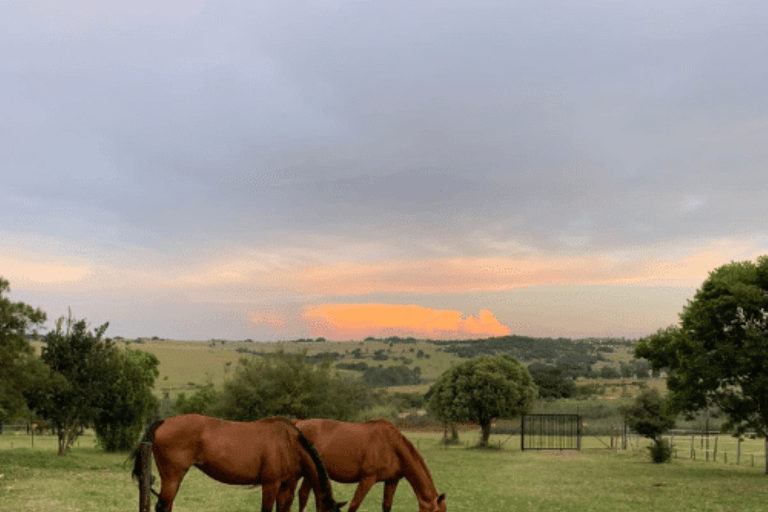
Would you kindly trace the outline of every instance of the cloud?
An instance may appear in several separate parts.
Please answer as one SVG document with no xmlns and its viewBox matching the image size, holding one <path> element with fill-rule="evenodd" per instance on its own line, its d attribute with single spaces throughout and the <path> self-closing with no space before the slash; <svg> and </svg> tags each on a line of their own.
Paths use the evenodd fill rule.
<svg viewBox="0 0 768 512">
<path fill-rule="evenodd" d="M 70 285 L 76 282 L 80 282 L 91 275 L 93 271 L 93 265 L 89 262 L 71 256 L 58 254 L 44 254 L 12 249 L 0 257 L 0 274 L 14 285 L 28 287 L 35 287 L 55 285 Z"/>
<path fill-rule="evenodd" d="M 337 340 L 362 339 L 367 336 L 384 337 L 389 336 L 464 339 L 506 335 L 511 333 L 510 329 L 498 321 L 489 310 L 481 310 L 477 316 L 465 315 L 458 311 L 430 309 L 414 305 L 378 304 L 322 304 L 307 308 L 302 314 L 302 318 L 311 335 Z"/>
</svg>

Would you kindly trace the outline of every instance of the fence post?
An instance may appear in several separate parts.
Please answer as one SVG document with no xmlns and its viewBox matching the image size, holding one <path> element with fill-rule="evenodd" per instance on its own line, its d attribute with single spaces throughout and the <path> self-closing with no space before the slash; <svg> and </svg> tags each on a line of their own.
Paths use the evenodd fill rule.
<svg viewBox="0 0 768 512">
<path fill-rule="evenodd" d="M 139 485 L 140 497 L 139 512 L 151 512 L 151 481 L 152 477 L 151 473 L 152 463 L 152 444 L 148 442 L 142 442 L 140 445 L 140 449 L 141 471 Z"/>
<path fill-rule="evenodd" d="M 741 452 L 741 448 L 742 438 L 740 437 L 738 438 L 737 447 L 737 454 L 736 465 L 740 465 Z"/>
<path fill-rule="evenodd" d="M 718 439 L 719 436 L 716 435 L 714 439 L 714 443 L 713 460 L 716 461 L 717 457 Z"/>
</svg>

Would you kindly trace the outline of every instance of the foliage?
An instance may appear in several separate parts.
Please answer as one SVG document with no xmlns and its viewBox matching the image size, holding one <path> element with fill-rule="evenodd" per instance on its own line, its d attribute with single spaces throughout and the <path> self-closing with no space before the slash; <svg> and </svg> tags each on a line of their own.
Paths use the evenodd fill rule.
<svg viewBox="0 0 768 512">
<path fill-rule="evenodd" d="M 663 463 L 670 462 L 672 458 L 672 448 L 668 440 L 664 439 L 661 439 L 656 442 L 647 448 L 650 450 L 651 458 L 654 463 Z"/>
<path fill-rule="evenodd" d="M 675 415 L 666 408 L 664 399 L 656 389 L 646 389 L 637 397 L 632 404 L 621 408 L 621 411 L 627 426 L 639 434 L 654 441 L 654 448 L 652 448 L 652 455 L 655 462 L 665 462 L 670 459 L 656 460 L 661 456 L 670 451 L 663 448 L 661 434 L 675 427 Z"/>
<path fill-rule="evenodd" d="M 61 317 L 56 323 L 56 329 L 45 336 L 44 341 L 46 345 L 42 351 L 42 359 L 51 369 L 55 381 L 45 389 L 33 390 L 29 393 L 30 405 L 40 416 L 51 422 L 57 433 L 59 441 L 59 455 L 65 455 L 72 443 L 87 425 L 94 420 L 99 412 L 99 406 L 104 403 L 111 385 L 114 380 L 114 352 L 116 348 L 110 340 L 101 340 L 108 324 L 102 325 L 93 332 L 88 331 L 85 320 L 74 321 L 70 313 L 66 321 L 66 330 L 61 329 L 65 319 Z"/>
<path fill-rule="evenodd" d="M 158 367 L 159 361 L 155 355 L 128 347 L 123 351 L 112 351 L 113 360 L 109 363 L 113 370 L 111 383 L 104 391 L 99 411 L 94 420 L 93 425 L 100 445 L 107 451 L 123 451 L 130 450 L 137 443 L 145 425 L 145 420 L 157 409 L 158 401 L 152 392 L 153 383 L 159 374 Z"/>
<path fill-rule="evenodd" d="M 174 412 L 179 415 L 192 413 L 203 414 L 210 414 L 210 409 L 217 401 L 219 397 L 219 393 L 212 384 L 198 388 L 188 399 L 183 392 L 179 394 L 174 404 Z"/>
<path fill-rule="evenodd" d="M 418 384 L 422 382 L 421 375 L 421 370 L 418 366 L 412 369 L 404 365 L 396 365 L 398 366 L 381 367 L 368 367 L 363 372 L 363 379 L 369 386 L 380 387 L 396 386 Z"/>
<path fill-rule="evenodd" d="M 768 365 L 768 256 L 761 256 L 756 262 L 733 262 L 713 270 L 680 315 L 680 326 L 671 326 L 643 339 L 636 347 L 636 356 L 648 359 L 655 370 L 668 369 L 667 386 L 671 393 L 671 404 L 676 411 L 691 413 L 712 406 L 724 412 L 729 419 L 723 427 L 739 434 L 752 429 L 762 436 L 768 435 L 768 374 L 765 370 Z"/>
<path fill-rule="evenodd" d="M 548 399 L 546 398 L 556 399 L 573 397 L 576 393 L 576 385 L 573 378 L 569 377 L 565 369 L 561 367 L 539 363 L 533 363 L 528 366 L 528 370 L 535 383 L 538 387 L 538 394 L 539 398 Z"/>
<path fill-rule="evenodd" d="M 372 396 L 367 387 L 360 379 L 339 375 L 331 370 L 330 361 L 314 364 L 308 361 L 305 354 L 287 354 L 281 351 L 273 357 L 241 359 L 231 378 L 225 382 L 218 400 L 210 409 L 213 414 L 232 420 L 249 421 L 276 415 L 298 418 L 320 417 L 350 420 L 370 403 Z"/>
<path fill-rule="evenodd" d="M 24 391 L 41 385 L 48 379 L 49 371 L 35 355 L 32 347 L 26 338 L 27 330 L 32 327 L 40 325 L 46 320 L 46 313 L 20 302 L 12 302 L 2 294 L 10 291 L 9 282 L 0 276 L 0 422 L 24 413 L 27 409 Z"/>
<path fill-rule="evenodd" d="M 504 354 L 497 356 L 483 356 L 458 364 L 442 374 L 428 392 L 429 397 L 428 410 L 436 417 L 445 421 L 471 421 L 480 425 L 482 433 L 480 445 L 487 448 L 491 424 L 494 419 L 510 419 L 529 411 L 536 399 L 537 389 L 531 376 L 523 365 L 510 356 Z"/>
</svg>

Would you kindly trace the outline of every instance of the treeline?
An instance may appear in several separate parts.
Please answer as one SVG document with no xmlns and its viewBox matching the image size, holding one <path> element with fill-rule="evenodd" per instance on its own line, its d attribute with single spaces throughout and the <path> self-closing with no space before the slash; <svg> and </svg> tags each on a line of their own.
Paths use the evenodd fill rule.
<svg viewBox="0 0 768 512">
<path fill-rule="evenodd" d="M 372 387 L 384 387 L 419 384 L 424 381 L 421 375 L 421 367 L 410 368 L 406 366 L 414 361 L 404 357 L 392 357 L 393 360 L 402 360 L 404 364 L 383 367 L 383 365 L 372 366 L 362 361 L 352 363 L 346 362 L 339 362 L 335 364 L 335 368 L 359 372 L 364 383 Z M 303 354 L 302 356 L 308 363 L 321 364 L 336 362 L 345 356 L 338 352 L 323 352 L 312 355 Z M 285 357 L 283 353 L 262 352 L 244 348 L 238 348 L 236 352 L 254 355 L 265 358 L 278 358 Z M 390 359 L 389 355 L 383 350 L 376 350 L 370 357 L 375 361 L 381 361 Z M 358 359 L 363 359 L 359 348 L 352 351 L 352 356 Z M 420 349 L 418 357 L 426 357 Z"/>
</svg>

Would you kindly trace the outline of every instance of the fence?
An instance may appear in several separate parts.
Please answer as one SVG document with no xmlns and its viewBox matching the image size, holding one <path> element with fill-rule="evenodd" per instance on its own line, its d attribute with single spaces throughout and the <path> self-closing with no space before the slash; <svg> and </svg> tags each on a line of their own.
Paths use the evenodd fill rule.
<svg viewBox="0 0 768 512">
<path fill-rule="evenodd" d="M 768 467 L 765 452 L 765 441 L 750 435 L 738 438 L 729 435 L 725 435 L 718 431 L 690 431 L 674 430 L 663 436 L 670 444 L 674 459 L 684 459 L 708 462 L 720 462 L 726 464 L 754 467 Z M 616 448 L 630 449 L 637 451 L 649 445 L 653 442 L 633 432 L 628 431 L 622 440 L 620 435 L 616 443 Z"/>
<path fill-rule="evenodd" d="M 581 421 L 579 415 L 567 414 L 535 414 L 523 416 L 521 426 L 521 450 L 579 450 L 581 446 Z"/>
</svg>

